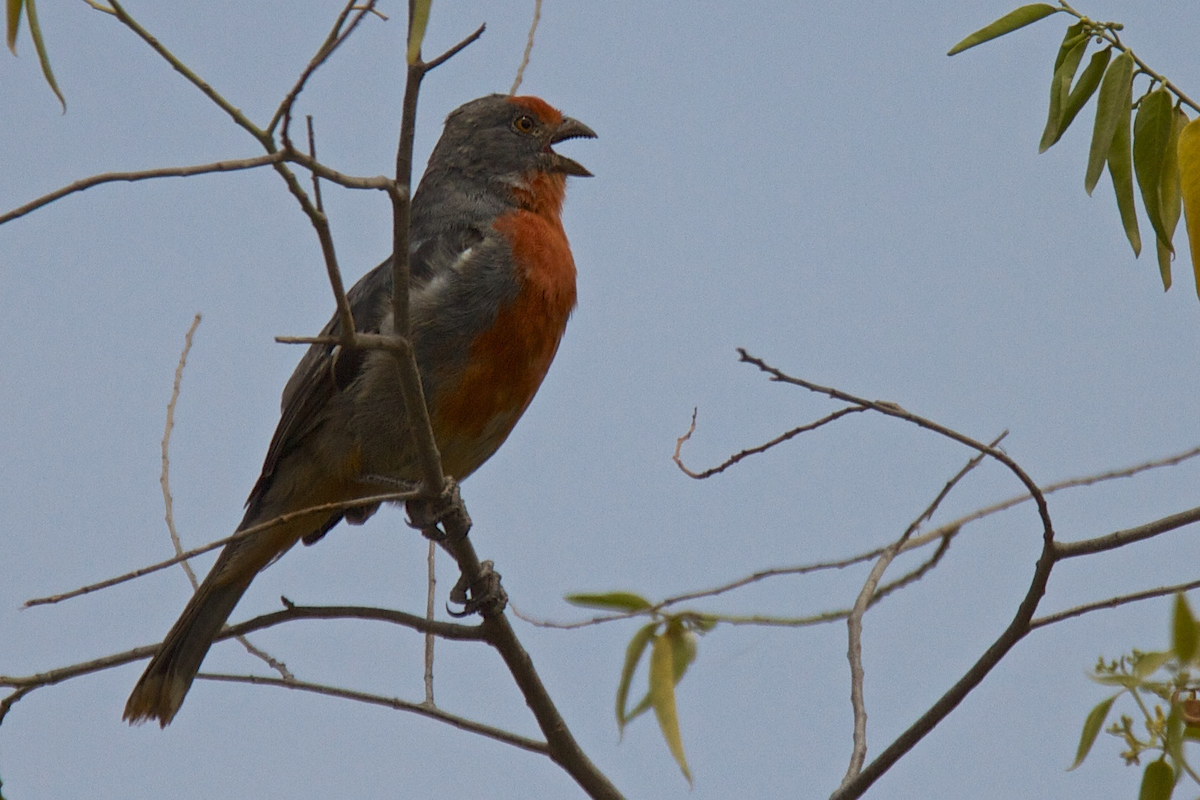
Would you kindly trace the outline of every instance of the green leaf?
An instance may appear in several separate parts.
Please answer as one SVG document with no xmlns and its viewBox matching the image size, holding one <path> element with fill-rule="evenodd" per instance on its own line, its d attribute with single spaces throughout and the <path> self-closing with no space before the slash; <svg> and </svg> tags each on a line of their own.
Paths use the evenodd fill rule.
<svg viewBox="0 0 1200 800">
<path fill-rule="evenodd" d="M 670 640 L 673 650 L 674 676 L 674 683 L 678 684 L 695 658 L 697 653 L 696 635 L 685 629 L 681 620 L 676 617 L 670 619 L 664 635 Z"/>
<path fill-rule="evenodd" d="M 1120 696 L 1119 693 L 1101 702 L 1090 711 L 1084 722 L 1075 760 L 1067 771 L 1073 770 L 1083 763 L 1096 739 L 1116 698 Z"/>
<path fill-rule="evenodd" d="M 407 54 L 407 62 L 410 66 L 416 63 L 419 58 L 429 16 L 432 0 L 414 0 L 412 7 L 412 13 L 410 21 Z"/>
<path fill-rule="evenodd" d="M 42 34 L 36 11 L 35 0 L 24 0 L 31 35 L 44 77 L 50 87 L 60 102 L 64 114 L 66 110 L 65 99 L 57 84 L 52 71 Z"/>
<path fill-rule="evenodd" d="M 1181 133 L 1177 145 L 1177 153 L 1183 197 L 1184 215 L 1198 294 L 1200 294 L 1200 119 L 1190 122 Z"/>
<path fill-rule="evenodd" d="M 1184 594 L 1181 592 L 1176 594 L 1173 612 L 1172 633 L 1172 650 L 1184 665 L 1195 657 L 1199 640 L 1196 621 L 1191 611 Z"/>
<path fill-rule="evenodd" d="M 1183 774 L 1182 765 L 1184 761 L 1184 723 L 1177 704 L 1172 704 L 1171 710 L 1167 720 L 1165 742 L 1165 751 L 1175 769 L 1175 784 Z"/>
<path fill-rule="evenodd" d="M 627 646 L 625 660 L 621 674 L 616 696 L 616 715 L 619 732 L 623 734 L 624 725 L 637 714 L 628 715 L 625 709 L 631 680 L 638 664 L 647 646 L 654 635 L 659 623 L 651 622 L 639 629 L 632 638 Z"/>
<path fill-rule="evenodd" d="M 683 749 L 677 714 L 674 688 L 675 682 L 674 645 L 670 636 L 664 634 L 654 638 L 650 661 L 650 696 L 661 731 L 671 753 L 691 786 L 692 780 Z"/>
<path fill-rule="evenodd" d="M 1172 653 L 1167 651 L 1153 651 L 1151 652 L 1141 653 L 1133 670 L 1134 676 L 1140 680 L 1148 677 L 1154 673 L 1168 661 L 1172 658 Z"/>
<path fill-rule="evenodd" d="M 650 608 L 652 604 L 644 598 L 634 593 L 628 592 L 611 592 L 607 593 L 578 593 L 567 595 L 564 599 L 571 604 L 582 607 L 604 610 L 611 610 L 635 612 Z"/>
<path fill-rule="evenodd" d="M 968 36 L 949 50 L 947 55 L 952 56 L 977 45 L 1004 35 L 1044 18 L 1061 10 L 1060 8 L 1044 3 L 1039 3 L 1022 6 Z"/>
<path fill-rule="evenodd" d="M 1163 162 L 1159 193 L 1163 222 L 1168 242 L 1156 241 L 1156 247 L 1160 271 L 1165 290 L 1169 290 L 1171 283 L 1171 263 L 1174 257 L 1173 239 L 1182 211 L 1181 181 L 1178 156 L 1178 140 L 1183 128 L 1188 124 L 1188 118 L 1181 108 L 1176 107 L 1172 114 L 1172 124 Z"/>
<path fill-rule="evenodd" d="M 1172 127 L 1172 116 L 1171 94 L 1162 87 L 1142 97 L 1134 123 L 1133 150 L 1133 163 L 1145 210 L 1158 239 L 1170 248 L 1170 243 L 1163 221 L 1160 197 L 1160 183 L 1167 145 Z"/>
<path fill-rule="evenodd" d="M 1073 36 L 1071 32 L 1082 25 L 1077 25 L 1070 28 L 1056 60 L 1055 71 L 1052 80 L 1047 122 L 1039 146 L 1039 153 L 1045 151 L 1057 141 L 1064 129 L 1063 122 L 1070 85 L 1090 39 L 1086 37 L 1070 45 L 1078 36 L 1078 32 Z"/>
<path fill-rule="evenodd" d="M 1119 211 L 1124 229 L 1136 256 L 1140 255 L 1141 241 L 1134 204 L 1130 126 L 1130 120 L 1132 109 L 1132 80 L 1126 85 L 1123 99 L 1120 103 L 1122 110 L 1115 129 L 1107 160 Z"/>
<path fill-rule="evenodd" d="M 17 37 L 23 4 L 23 0 L 6 0 L 6 36 L 7 46 L 15 57 L 16 51 L 15 45 Z"/>
<path fill-rule="evenodd" d="M 1114 135 L 1123 118 L 1127 127 L 1129 111 L 1128 100 L 1130 94 L 1134 63 L 1131 53 L 1127 51 L 1120 54 L 1107 69 L 1100 87 L 1093 133 L 1085 179 L 1085 189 L 1090 196 L 1098 181 L 1111 148 Z"/>
<path fill-rule="evenodd" d="M 1057 142 L 1098 87 L 1110 60 L 1112 47 L 1108 47 L 1094 54 L 1063 105 L 1062 115 L 1054 138 L 1042 151 Z"/>
<path fill-rule="evenodd" d="M 1139 792 L 1139 800 L 1169 800 L 1174 787 L 1174 774 L 1170 765 L 1160 759 L 1147 764 Z"/>
</svg>

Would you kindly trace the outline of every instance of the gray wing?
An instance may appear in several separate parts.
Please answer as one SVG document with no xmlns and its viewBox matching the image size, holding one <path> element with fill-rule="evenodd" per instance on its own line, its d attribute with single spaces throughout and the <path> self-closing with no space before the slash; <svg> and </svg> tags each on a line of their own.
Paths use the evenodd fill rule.
<svg viewBox="0 0 1200 800">
<path fill-rule="evenodd" d="M 282 460 L 323 423 L 325 410 L 333 398 L 355 382 L 366 362 L 367 351 L 330 344 L 314 344 L 306 351 L 283 390 L 281 404 L 281 418 L 272 438 L 260 475 L 247 501 L 247 520 L 253 517 L 258 503 L 269 489 L 276 469 Z M 484 234 L 472 225 L 446 231 L 416 244 L 410 259 L 410 270 L 414 290 L 427 283 L 442 269 L 448 268 L 464 252 L 484 238 Z M 359 280 L 347 293 L 357 332 L 378 333 L 391 312 L 392 276 L 392 261 L 390 257 Z M 336 314 L 322 329 L 320 336 L 338 336 L 342 330 Z M 313 542 L 339 522 L 343 514 L 335 514 L 321 530 L 306 538 L 306 543 Z"/>
</svg>

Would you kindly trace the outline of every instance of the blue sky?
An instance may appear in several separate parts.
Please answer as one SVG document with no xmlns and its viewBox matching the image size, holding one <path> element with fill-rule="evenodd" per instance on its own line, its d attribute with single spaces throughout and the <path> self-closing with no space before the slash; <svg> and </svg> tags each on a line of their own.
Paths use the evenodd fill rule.
<svg viewBox="0 0 1200 800">
<path fill-rule="evenodd" d="M 681 475 L 669 457 L 696 406 L 699 427 L 684 456 L 700 467 L 834 409 L 829 401 L 769 382 L 735 358 L 738 345 L 795 375 L 894 403 L 985 440 L 1007 429 L 1006 449 L 1040 483 L 1158 458 L 1200 443 L 1200 310 L 1186 258 L 1175 264 L 1176 288 L 1164 295 L 1152 257 L 1132 258 L 1105 177 L 1091 199 L 1082 190 L 1091 107 L 1053 150 L 1037 156 L 1052 61 L 1066 21 L 1056 18 L 950 60 L 947 48 L 1011 6 L 993 3 L 677 3 L 547 1 L 524 87 L 593 127 L 601 138 L 562 146 L 597 175 L 569 185 L 565 221 L 579 268 L 579 305 L 546 383 L 506 446 L 463 487 L 481 556 L 495 560 L 515 607 L 536 617 L 580 618 L 561 598 L 566 592 L 633 589 L 653 598 L 723 582 L 759 569 L 855 554 L 895 538 L 971 454 L 894 420 L 855 415 L 701 484 Z M 203 312 L 177 411 L 172 476 L 177 524 L 191 546 L 232 532 L 277 420 L 279 394 L 300 353 L 271 337 L 315 333 L 333 310 L 315 236 L 276 176 L 266 171 L 96 188 L 0 228 L 0 335 L 6 343 L 0 392 L 0 673 L 26 674 L 159 640 L 188 598 L 186 578 L 174 570 L 54 607 L 18 611 L 22 601 L 116 574 L 170 555 L 159 490 L 159 440 L 174 367 L 192 314 Z M 405 714 L 274 689 L 198 683 L 171 728 L 127 728 L 120 711 L 141 667 L 132 665 L 40 690 L 18 703 L 0 730 L 0 773 L 7 797 L 449 797 L 481 789 L 498 798 L 577 797 L 573 782 L 545 759 Z M 696 782 L 690 793 L 649 718 L 636 721 L 619 744 L 611 704 L 631 622 L 570 632 L 517 627 L 583 748 L 630 798 L 827 796 L 849 758 L 851 725 L 844 624 L 796 630 L 721 627 L 706 636 L 678 695 L 684 740 Z M 257 155 L 253 141 L 115 21 L 80 3 L 38 6 L 68 114 L 43 85 L 29 40 L 0 64 L 0 207 L 9 208 L 87 174 Z M 1084 677 L 1098 655 L 1166 644 L 1168 601 L 1103 612 L 1034 633 L 931 735 L 876 785 L 870 797 L 1135 796 L 1140 772 L 1120 765 L 1118 741 L 1104 736 L 1083 768 L 1066 774 L 1085 713 L 1106 694 Z M 1038 520 L 1024 507 L 966 529 L 937 571 L 868 614 L 864 639 L 870 751 L 876 754 L 946 689 L 1008 623 L 1038 555 Z M 337 8 L 327 3 L 130 3 L 130 12 L 253 119 L 264 122 L 326 33 Z M 393 510 L 289 555 L 258 578 L 233 618 L 276 609 L 281 593 L 298 602 L 424 607 L 424 544 Z M 402 6 L 382 3 L 392 21 L 369 20 L 300 97 L 297 112 L 314 114 L 321 159 L 348 173 L 374 175 L 390 170 L 402 88 Z M 422 164 L 451 108 L 485 93 L 508 90 L 520 58 L 533 4 L 434 4 L 426 52 L 440 51 L 486 21 L 485 37 L 425 81 L 416 158 Z M 416 634 L 359 623 L 307 622 L 254 637 L 303 678 L 420 699 L 421 643 Z M 1042 611 L 1193 578 L 1200 549 L 1186 528 L 1116 554 L 1064 563 L 1053 575 Z M 1194 506 L 1198 464 L 1053 496 L 1049 505 L 1063 540 L 1096 536 Z M 1080 11 L 1126 22 L 1126 43 L 1193 96 L 1200 95 L 1200 68 L 1192 54 L 1200 8 L 1183 0 L 1132 4 L 1095 0 Z M 491 651 L 443 643 L 437 650 L 437 698 L 446 709 L 534 736 L 536 726 Z M 767 582 L 703 608 L 734 613 L 807 614 L 851 604 L 866 571 Z M 343 272 L 353 280 L 388 254 L 391 212 L 382 195 L 325 191 Z M 974 472 L 942 507 L 944 520 L 1020 491 L 1012 477 L 991 464 Z M 237 645 L 221 645 L 205 663 L 212 671 L 262 671 Z M 440 587 L 456 577 L 443 558 Z"/>
</svg>

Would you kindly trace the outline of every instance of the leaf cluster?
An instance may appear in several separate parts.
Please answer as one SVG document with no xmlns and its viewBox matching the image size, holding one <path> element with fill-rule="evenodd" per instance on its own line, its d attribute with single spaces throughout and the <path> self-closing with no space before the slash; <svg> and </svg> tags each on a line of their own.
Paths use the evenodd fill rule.
<svg viewBox="0 0 1200 800">
<path fill-rule="evenodd" d="M 1097 704 L 1086 716 L 1072 770 L 1083 763 L 1102 729 L 1123 742 L 1125 748 L 1120 755 L 1128 765 L 1140 765 L 1143 755 L 1150 758 L 1144 769 L 1139 795 L 1139 800 L 1168 800 L 1185 774 L 1200 786 L 1200 778 L 1185 758 L 1186 741 L 1200 741 L 1200 678 L 1195 671 L 1200 664 L 1200 627 L 1184 595 L 1180 592 L 1176 596 L 1172 616 L 1172 641 L 1170 650 L 1145 652 L 1135 650 L 1114 660 L 1099 659 L 1090 678 L 1101 685 L 1119 687 L 1119 691 Z M 1105 729 L 1105 723 L 1116 700 L 1126 693 L 1131 697 L 1143 719 L 1144 735 L 1140 733 L 1133 717 L 1125 713 Z M 1152 708 L 1147 703 L 1148 698 L 1157 698 Z"/>
<path fill-rule="evenodd" d="M 698 634 L 706 633 L 716 625 L 715 619 L 692 612 L 673 614 L 659 613 L 648 600 L 632 592 L 610 592 L 606 593 L 568 595 L 565 599 L 576 606 L 613 612 L 636 613 L 649 612 L 654 619 L 637 630 L 628 644 L 616 694 L 615 706 L 618 729 L 622 735 L 627 724 L 652 708 L 665 741 L 673 757 L 690 785 L 692 779 L 683 748 L 674 690 L 696 657 L 698 649 Z M 648 690 L 631 709 L 628 702 L 633 677 L 648 652 Z"/>
<path fill-rule="evenodd" d="M 1041 3 L 1022 6 L 965 38 L 947 53 L 953 55 L 1061 12 L 1078 19 L 1066 31 L 1055 58 L 1050 89 L 1047 120 L 1038 148 L 1042 153 L 1057 143 L 1093 95 L 1098 96 L 1084 183 L 1085 189 L 1090 196 L 1107 165 L 1122 225 L 1136 258 L 1144 246 L 1134 199 L 1135 178 L 1145 216 L 1154 234 L 1154 245 L 1164 290 L 1172 286 L 1171 263 L 1175 255 L 1173 237 L 1180 218 L 1186 214 L 1194 270 L 1200 295 L 1200 127 L 1190 123 L 1183 105 L 1197 107 L 1165 78 L 1149 67 L 1119 40 L 1120 23 L 1093 21 L 1062 2 L 1057 6 Z M 1141 75 L 1150 78 L 1143 92 L 1134 101 L 1134 81 Z M 1084 56 L 1093 44 L 1100 46 L 1080 73 Z"/>
</svg>

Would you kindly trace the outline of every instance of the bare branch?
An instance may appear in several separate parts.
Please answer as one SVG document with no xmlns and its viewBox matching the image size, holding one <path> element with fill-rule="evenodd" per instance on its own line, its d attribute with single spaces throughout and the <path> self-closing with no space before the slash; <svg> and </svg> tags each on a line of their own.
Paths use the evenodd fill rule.
<svg viewBox="0 0 1200 800">
<path fill-rule="evenodd" d="M 201 320 L 201 314 L 197 313 L 185 335 L 185 342 L 175 372 L 171 396 L 167 408 L 161 445 L 161 461 L 160 484 L 164 505 L 164 517 L 176 556 L 184 554 L 181 540 L 178 534 L 173 515 L 173 498 L 170 490 L 169 475 L 170 471 L 169 444 L 174 425 L 174 414 L 180 391 L 182 378 L 188 355 L 192 346 L 194 334 Z M 198 588 L 198 580 L 188 561 L 183 559 L 180 563 L 192 586 L 194 591 Z"/>
<path fill-rule="evenodd" d="M 318 512 L 343 510 L 385 502 L 403 502 L 419 496 L 416 491 L 377 494 L 349 500 L 322 504 L 287 513 L 229 536 L 185 552 L 178 556 L 93 584 L 60 594 L 32 599 L 25 602 L 24 607 L 52 604 L 114 586 L 175 565 L 196 556 L 224 546 L 232 541 L 284 524 L 297 517 Z"/>
<path fill-rule="evenodd" d="M 168 404 L 161 447 L 161 466 L 160 483 L 164 500 L 165 518 L 172 544 L 177 557 L 182 555 L 183 549 L 173 516 L 173 503 L 170 488 L 170 469 L 169 446 L 171 434 L 174 426 L 174 413 L 180 392 L 181 382 L 188 355 L 192 345 L 194 335 L 202 316 L 197 312 L 185 336 L 185 343 L 175 372 L 171 397 Z M 277 671 L 285 680 L 294 678 L 284 663 L 253 644 L 244 636 L 237 636 L 239 643 L 252 655 L 258 658 Z M 184 560 L 180 562 L 195 592 L 198 588 L 198 580 L 188 561 Z"/>
<path fill-rule="evenodd" d="M 332 28 L 326 39 L 306 66 L 273 115 L 265 131 L 272 135 L 280 121 L 284 120 L 283 136 L 286 140 L 291 111 L 295 101 L 314 72 L 323 64 L 354 30 L 365 15 L 374 11 L 375 0 L 369 0 L 362 6 L 355 5 L 358 0 L 348 0 L 336 19 Z M 347 17 L 356 7 L 358 12 L 343 32 Z"/>
<path fill-rule="evenodd" d="M 316 158 L 315 135 L 312 115 L 306 115 L 306 124 L 309 149 L 309 155 L 316 164 Z M 315 171 L 312 173 L 313 195 L 317 210 L 324 213 L 323 204 L 321 195 L 319 175 Z"/>
<path fill-rule="evenodd" d="M 273 686 L 308 692 L 406 711 L 444 722 L 462 730 L 478 734 L 538 754 L 549 755 L 549 748 L 546 743 L 449 713 L 423 703 L 416 703 L 348 689 L 296 680 L 285 680 L 271 677 L 248 675 L 233 675 L 203 672 L 198 674 L 198 678 L 214 681 Z"/>
<path fill-rule="evenodd" d="M 743 450 L 733 455 L 717 466 L 698 473 L 691 470 L 683 464 L 680 453 L 682 445 L 689 440 L 695 430 L 697 412 L 694 408 L 689 430 L 682 436 L 677 439 L 673 460 L 680 469 L 690 477 L 700 480 L 722 472 L 747 457 L 764 452 L 800 434 L 814 430 L 851 413 L 866 411 L 867 407 L 853 406 L 839 410 L 814 422 L 790 430 L 761 445 Z"/>
<path fill-rule="evenodd" d="M 1056 559 L 1063 559 L 1102 552 L 1122 547 L 1131 543 L 1145 540 L 1190 524 L 1200 521 L 1200 506 L 1181 512 L 1132 528 L 1115 532 L 1101 537 L 1073 542 L 1060 542 L 1055 544 L 1054 551 Z"/>
<path fill-rule="evenodd" d="M 430 631 L 425 634 L 424 653 L 424 670 L 425 704 L 431 706 L 435 705 L 434 694 L 434 651 L 435 637 Z M 427 567 L 427 582 L 426 619 L 433 622 L 435 613 L 436 585 L 436 544 L 431 540 L 428 544 Z"/>
<path fill-rule="evenodd" d="M 0 225 L 15 219 L 71 194 L 105 183 L 124 181 L 128 182 L 167 177 L 181 177 L 218 172 L 225 172 L 249 169 L 278 163 L 287 159 L 286 153 L 278 152 L 262 156 L 233 160 L 227 160 L 192 166 L 163 168 L 133 171 L 103 173 L 76 181 L 16 208 L 0 216 Z"/>
<path fill-rule="evenodd" d="M 509 95 L 515 95 L 523 80 L 523 75 L 525 70 L 529 63 L 531 54 L 533 48 L 535 33 L 540 21 L 542 0 L 535 0 L 535 5 L 533 19 L 528 34 L 527 40 L 522 59 L 518 68 L 513 85 L 510 90 Z"/>
<path fill-rule="evenodd" d="M 235 123 L 253 135 L 269 152 L 273 152 L 274 148 L 270 132 L 260 129 L 239 109 L 227 100 L 181 61 L 125 11 L 117 0 L 108 0 L 116 17 L 145 42 L 177 71 L 231 117 Z"/>
<path fill-rule="evenodd" d="M 826 387 L 789 375 L 751 355 L 743 348 L 738 348 L 740 360 L 751 364 L 771 376 L 772 381 L 795 385 L 815 393 L 824 394 L 834 399 L 871 409 L 883 414 L 907 421 L 983 453 L 1003 464 L 1024 484 L 1037 505 L 1039 516 L 1043 524 L 1043 539 L 1048 547 L 1053 541 L 1054 531 L 1043 493 L 1037 485 L 1014 460 L 1001 450 L 987 446 L 968 436 L 928 419 L 911 413 L 895 403 L 884 401 L 872 401 L 853 395 L 832 387 Z"/>
<path fill-rule="evenodd" d="M 437 57 L 427 62 L 424 62 L 422 66 L 423 72 L 427 73 L 441 65 L 456 55 L 462 50 L 480 38 L 486 29 L 486 23 L 484 23 L 472 33 Z"/>
<path fill-rule="evenodd" d="M 884 573 L 906 542 L 916 531 L 923 522 L 931 518 L 947 495 L 985 457 L 983 452 L 974 457 L 948 481 L 934 499 L 894 543 L 885 548 L 870 572 L 847 619 L 848 635 L 848 657 L 851 675 L 851 699 L 853 715 L 853 742 L 852 755 L 841 785 L 843 788 L 860 773 L 866 756 L 866 724 L 867 718 L 863 686 L 865 675 L 862 663 L 862 620 L 867 610 L 876 600 L 876 590 Z M 1008 432 L 1004 432 L 988 446 L 994 449 Z M 949 538 L 943 541 L 948 547 Z"/>
<path fill-rule="evenodd" d="M 1200 587 L 1200 579 L 1185 583 L 1152 589 L 1130 594 L 1116 596 L 1103 600 L 1074 607 L 1033 619 L 1028 627 L 1032 630 L 1098 610 L 1115 608 L 1126 604 L 1192 590 Z"/>
</svg>

